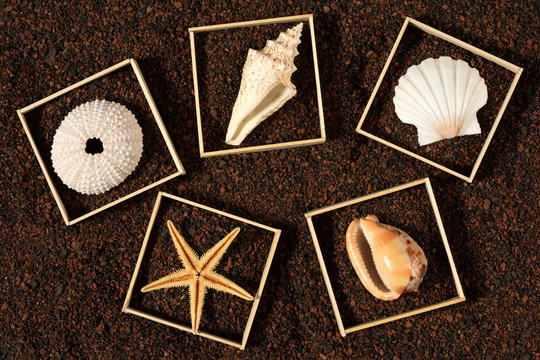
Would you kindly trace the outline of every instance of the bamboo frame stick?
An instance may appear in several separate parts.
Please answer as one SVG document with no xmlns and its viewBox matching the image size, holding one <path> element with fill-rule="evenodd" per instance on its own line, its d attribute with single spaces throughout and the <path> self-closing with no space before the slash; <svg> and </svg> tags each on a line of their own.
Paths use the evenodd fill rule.
<svg viewBox="0 0 540 360">
<path fill-rule="evenodd" d="M 188 28 L 189 32 L 194 32 L 192 33 L 220 30 L 236 28 L 256 26 L 268 24 L 281 23 L 300 21 L 308 21 L 312 14 L 307 14 L 303 15 L 299 15 L 284 17 L 273 18 L 258 20 L 247 21 L 223 24 L 204 26 Z"/>
<path fill-rule="evenodd" d="M 324 121 L 323 107 L 317 56 L 315 34 L 314 22 L 312 14 L 301 15 L 277 18 L 249 21 L 189 28 L 190 43 L 194 89 L 200 157 L 205 158 L 219 156 L 257 152 L 313 145 L 325 143 L 326 139 L 326 131 Z M 321 136 L 317 138 L 287 142 L 221 150 L 209 151 L 204 151 L 204 140 L 199 93 L 199 85 L 197 71 L 196 52 L 195 33 L 201 32 L 223 30 L 235 28 L 255 26 L 277 23 L 296 22 L 299 21 L 307 21 L 309 24 L 314 65 L 314 69 Z"/>
<path fill-rule="evenodd" d="M 126 311 L 128 308 L 131 300 L 133 289 L 135 285 L 144 255 L 153 227 L 156 218 L 158 213 L 162 198 L 162 194 L 161 190 L 157 195 L 153 210 L 151 215 L 149 224 L 143 242 L 139 255 L 131 281 L 127 292 L 122 311 Z"/>
<path fill-rule="evenodd" d="M 461 302 L 466 300 L 451 252 L 442 221 L 431 185 L 429 178 L 424 178 L 353 199 L 328 206 L 306 213 L 305 215 L 312 238 L 321 269 L 341 336 L 345 338 L 346 334 L 400 319 L 413 316 L 422 313 L 434 310 Z M 447 256 L 450 265 L 452 276 L 457 293 L 457 297 L 434 304 L 402 313 L 393 315 L 380 319 L 344 328 L 342 319 L 336 299 L 320 247 L 317 235 L 313 224 L 312 217 L 372 199 L 417 186 L 424 185 L 428 194 Z"/>
<path fill-rule="evenodd" d="M 23 126 L 25 132 L 28 138 L 32 148 L 35 154 L 41 169 L 50 188 L 54 198 L 57 203 L 63 219 L 67 226 L 69 225 L 70 219 L 66 209 L 62 200 L 61 199 L 59 194 L 47 168 L 43 160 L 32 135 L 28 126 L 26 119 L 22 110 L 17 110 L 17 114 Z"/>
<path fill-rule="evenodd" d="M 212 340 L 216 341 L 242 349 L 242 344 L 236 341 L 231 340 L 220 336 L 201 331 L 196 334 L 194 334 L 191 328 L 187 326 L 180 324 L 158 317 L 133 308 L 126 308 L 123 312 L 133 314 L 150 320 L 188 332 L 194 335 L 198 335 Z"/>
<path fill-rule="evenodd" d="M 151 94 L 145 80 L 139 67 L 135 59 L 130 59 L 130 64 L 131 64 L 144 95 L 151 109 L 151 111 L 154 117 L 167 146 L 170 153 L 177 168 L 180 173 L 185 174 L 185 171 L 180 160 L 167 130 L 160 115 L 159 111 Z"/>
<path fill-rule="evenodd" d="M 462 287 L 451 252 L 440 214 L 438 208 L 433 190 L 429 178 L 426 178 L 425 184 L 435 216 L 440 233 L 450 266 L 452 274 L 458 295 L 459 298 L 465 299 L 465 296 Z"/>
<path fill-rule="evenodd" d="M 129 64 L 130 58 L 123 61 L 106 69 L 91 76 L 80 81 L 57 92 L 23 108 L 24 109 L 18 110 L 23 114 L 24 114 L 49 102 L 75 89 L 104 76 L 113 72 Z"/>
<path fill-rule="evenodd" d="M 272 144 L 253 146 L 235 149 L 220 150 L 216 151 L 205 152 L 201 153 L 201 158 L 206 158 L 210 157 L 219 156 L 241 154 L 257 152 L 262 152 L 266 151 L 283 149 L 288 148 L 293 148 L 311 145 L 321 144 L 325 142 L 325 139 L 321 138 L 315 138 L 317 139 L 302 140 L 290 142 L 281 143 L 277 144 Z"/>
<path fill-rule="evenodd" d="M 29 141 L 59 209 L 65 224 L 69 226 L 77 223 L 126 200 L 140 194 L 177 176 L 185 174 L 185 170 L 180 160 L 170 137 L 167 131 L 140 69 L 137 63 L 134 59 L 127 59 L 121 62 L 95 74 L 21 109 L 17 110 L 17 114 L 22 124 Z M 178 171 L 146 186 L 89 212 L 72 220 L 56 187 L 32 135 L 26 119 L 25 114 L 69 92 L 75 89 L 120 69 L 130 64 L 139 84 L 156 122 L 165 141 L 170 154 Z"/>
<path fill-rule="evenodd" d="M 269 254 L 263 272 L 260 284 L 255 297 L 249 316 L 246 327 L 243 334 L 241 345 L 241 349 L 244 350 L 251 330 L 256 313 L 264 288 L 266 281 L 273 259 L 277 246 L 281 232 L 281 230 L 277 230 L 275 233 Z"/>
<path fill-rule="evenodd" d="M 370 97 L 358 124 L 356 128 L 356 132 L 406 154 L 464 180 L 471 183 L 473 180 L 483 159 L 500 121 L 505 111 L 509 101 L 516 87 L 523 70 L 522 68 L 508 62 L 496 56 L 460 40 L 414 19 L 407 17 L 401 29 Z M 372 134 L 362 129 L 365 120 L 377 93 L 406 30 L 409 24 L 419 29 L 424 32 L 463 48 L 500 66 L 501 66 L 515 74 L 514 78 L 501 107 L 485 141 L 479 155 L 474 164 L 471 173 L 467 175 L 457 172 L 432 160 L 426 158 L 415 153 Z"/>
<path fill-rule="evenodd" d="M 372 93 L 369 99 L 365 109 L 357 126 L 356 131 L 359 132 L 364 121 L 373 102 L 375 97 L 388 69 L 397 49 L 402 38 L 405 32 L 409 22 L 410 18 L 407 17 L 404 23 L 392 48 L 388 58 L 379 77 Z"/>
<path fill-rule="evenodd" d="M 325 127 L 323 105 L 320 84 L 319 68 L 318 64 L 318 60 L 316 46 L 315 29 L 314 24 L 313 15 L 309 15 L 309 23 L 311 35 L 312 51 L 313 58 L 314 64 L 314 72 L 316 84 L 317 96 L 318 107 L 320 124 L 322 142 L 326 141 L 326 132 Z"/>
<path fill-rule="evenodd" d="M 343 323 L 331 283 L 320 247 L 319 243 L 313 223 L 311 217 L 306 217 L 314 245 L 317 257 L 319 261 L 321 268 L 323 276 L 329 295 L 331 303 L 336 319 L 339 331 L 343 338 L 346 334 Z"/>
<path fill-rule="evenodd" d="M 420 308 L 403 313 L 391 316 L 381 319 L 368 322 L 358 325 L 352 326 L 346 329 L 345 330 L 346 334 L 376 326 L 386 323 L 405 318 L 414 316 L 423 313 L 435 310 L 444 307 L 456 304 L 465 301 L 465 298 L 458 297 L 454 297 L 454 298 L 431 305 Z"/>
<path fill-rule="evenodd" d="M 304 217 L 308 218 L 344 207 L 369 200 L 374 198 L 379 197 L 403 190 L 412 187 L 423 184 L 425 183 L 425 179 L 416 180 L 390 188 L 382 190 L 363 196 L 334 204 L 306 213 Z"/>
<path fill-rule="evenodd" d="M 242 338 L 241 342 L 201 331 L 193 335 L 198 335 L 239 348 L 239 349 L 244 350 L 253 324 L 256 313 L 274 256 L 281 233 L 281 229 L 276 229 L 235 215 L 176 196 L 163 192 L 159 192 L 157 196 L 150 220 L 134 271 L 125 299 L 122 311 L 146 318 L 193 334 L 193 332 L 191 328 L 130 307 L 130 302 L 140 269 L 157 215 L 163 198 L 167 198 L 215 213 L 275 233 L 272 242 L 265 264 L 259 285 L 253 301 L 246 325 L 242 334 Z"/>
</svg>

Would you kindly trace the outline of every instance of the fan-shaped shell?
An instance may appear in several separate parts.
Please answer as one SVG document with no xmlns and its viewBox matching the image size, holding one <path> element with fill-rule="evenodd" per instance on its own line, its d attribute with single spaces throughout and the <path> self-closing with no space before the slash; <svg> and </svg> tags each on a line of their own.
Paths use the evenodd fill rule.
<svg viewBox="0 0 540 360">
<path fill-rule="evenodd" d="M 415 125 L 418 131 L 418 139 L 420 146 L 425 145 L 445 139 L 449 139 L 458 136 L 480 134 L 481 130 L 476 115 L 477 111 L 487 103 L 487 86 L 477 70 L 469 66 L 466 62 L 448 57 L 442 57 L 437 59 L 429 58 L 409 68 L 406 73 L 399 80 L 393 100 L 396 113 L 400 120 L 405 123 Z"/>
<path fill-rule="evenodd" d="M 365 288 L 373 295 L 382 300 L 395 300 L 404 292 L 417 291 L 427 269 L 427 260 L 422 249 L 408 234 L 390 225 L 380 224 L 376 216 L 369 215 L 364 218 L 354 220 L 348 228 L 346 236 L 346 245 L 349 257 L 356 272 Z"/>
<path fill-rule="evenodd" d="M 81 104 L 68 113 L 58 128 L 54 137 L 51 151 L 52 163 L 54 170 L 63 182 L 70 188 L 84 194 L 100 194 L 123 182 L 128 175 L 135 169 L 142 155 L 143 141 L 142 131 L 134 115 L 124 105 L 104 100 L 96 100 Z M 88 149 L 91 142 L 101 142 L 102 148 L 95 151 Z"/>
<path fill-rule="evenodd" d="M 303 23 L 299 24 L 280 34 L 276 40 L 269 40 L 261 51 L 249 49 L 247 59 L 243 69 L 242 79 L 238 96 L 234 105 L 226 136 L 226 143 L 230 145 L 239 145 L 253 129 L 282 106 L 297 93 L 296 88 L 291 81 L 292 73 L 297 70 L 294 64 L 294 59 L 298 54 L 297 47 L 300 42 Z"/>
</svg>

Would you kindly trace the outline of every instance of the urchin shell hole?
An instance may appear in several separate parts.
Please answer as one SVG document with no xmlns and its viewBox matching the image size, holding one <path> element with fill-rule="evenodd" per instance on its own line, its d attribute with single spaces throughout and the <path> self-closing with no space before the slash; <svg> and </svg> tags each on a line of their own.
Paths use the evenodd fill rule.
<svg viewBox="0 0 540 360">
<path fill-rule="evenodd" d="M 89 138 L 86 143 L 86 146 L 85 151 L 89 154 L 93 155 L 98 154 L 103 152 L 103 145 L 102 141 L 98 138 Z"/>
</svg>

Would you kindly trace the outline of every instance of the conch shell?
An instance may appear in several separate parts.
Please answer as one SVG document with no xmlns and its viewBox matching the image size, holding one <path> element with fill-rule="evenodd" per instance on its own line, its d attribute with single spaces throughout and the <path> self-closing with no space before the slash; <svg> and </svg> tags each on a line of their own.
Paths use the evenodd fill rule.
<svg viewBox="0 0 540 360">
<path fill-rule="evenodd" d="M 276 40 L 269 40 L 262 50 L 249 49 L 246 62 L 244 66 L 240 88 L 232 113 L 226 136 L 226 143 L 230 145 L 240 145 L 247 135 L 266 118 L 275 112 L 297 93 L 296 87 L 291 81 L 292 73 L 297 70 L 294 64 L 294 59 L 298 54 L 297 47 L 300 43 L 303 22 L 295 26 L 280 34 Z"/>
<path fill-rule="evenodd" d="M 415 125 L 418 132 L 418 141 L 420 146 L 425 145 L 445 139 L 449 139 L 458 136 L 480 134 L 481 130 L 476 115 L 477 111 L 486 104 L 488 95 L 486 83 L 477 70 L 469 66 L 466 62 L 448 57 L 441 57 L 437 59 L 429 58 L 409 68 L 406 73 L 399 80 L 393 100 L 397 116 L 404 123 Z"/>
<path fill-rule="evenodd" d="M 404 292 L 412 292 L 417 291 L 419 286 L 422 281 L 427 269 L 427 260 L 422 249 L 408 234 L 392 226 L 379 223 L 378 218 L 372 214 L 363 218 L 353 220 L 349 226 L 346 235 L 346 245 L 349 257 L 356 272 L 365 288 L 374 296 L 379 299 L 388 301 L 397 299 Z"/>
</svg>

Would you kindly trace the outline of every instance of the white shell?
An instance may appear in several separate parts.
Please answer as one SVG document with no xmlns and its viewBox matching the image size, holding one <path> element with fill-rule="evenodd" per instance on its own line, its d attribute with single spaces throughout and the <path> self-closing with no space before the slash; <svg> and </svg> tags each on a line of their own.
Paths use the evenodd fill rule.
<svg viewBox="0 0 540 360">
<path fill-rule="evenodd" d="M 488 95 L 484 80 L 476 69 L 470 67 L 466 62 L 448 57 L 441 57 L 437 59 L 429 58 L 409 68 L 405 75 L 401 77 L 395 89 L 394 104 L 397 115 L 402 122 L 416 126 L 418 131 L 418 141 L 421 146 L 457 136 L 480 134 L 481 130 L 475 113 L 486 104 Z"/>
<path fill-rule="evenodd" d="M 282 32 L 276 40 L 269 40 L 261 51 L 249 49 L 247 59 L 243 69 L 241 85 L 232 113 L 226 136 L 226 143 L 230 145 L 239 145 L 252 130 L 264 120 L 282 106 L 297 93 L 295 85 L 291 81 L 292 73 L 297 70 L 294 64 L 294 59 L 298 54 L 297 48 L 304 23 L 300 23 L 294 27 Z"/>
<path fill-rule="evenodd" d="M 124 105 L 104 100 L 95 100 L 80 105 L 68 113 L 58 128 L 54 137 L 51 151 L 52 163 L 54 170 L 63 182 L 70 188 L 84 194 L 99 194 L 105 192 L 121 183 L 136 167 L 142 155 L 143 141 L 142 131 L 134 115 Z M 101 140 L 104 149 L 101 153 L 91 154 L 86 151 L 87 141 L 94 138 Z"/>
</svg>

